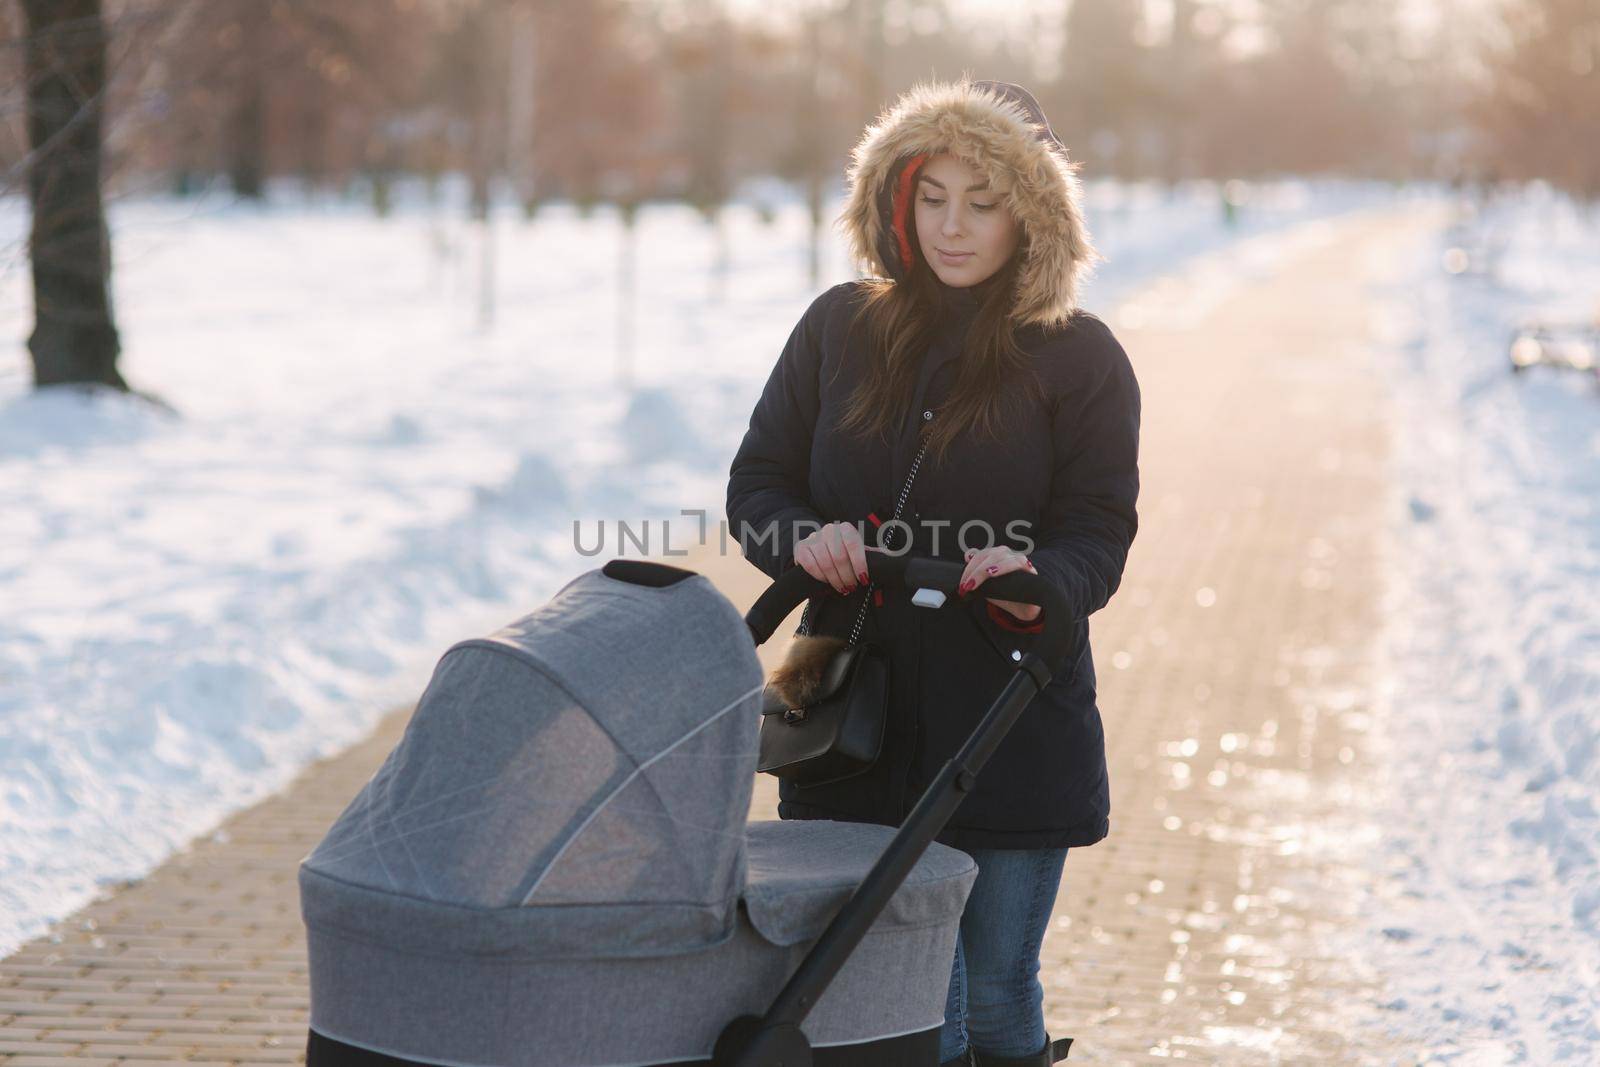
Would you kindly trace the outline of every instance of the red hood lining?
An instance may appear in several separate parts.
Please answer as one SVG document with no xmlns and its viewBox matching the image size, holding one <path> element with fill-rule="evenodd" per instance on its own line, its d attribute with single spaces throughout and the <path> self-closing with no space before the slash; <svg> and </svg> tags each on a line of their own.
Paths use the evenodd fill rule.
<svg viewBox="0 0 1600 1067">
<path fill-rule="evenodd" d="M 909 275 L 913 262 L 913 253 L 906 226 L 912 191 L 921 167 L 930 156 L 924 153 L 911 156 L 901 171 L 893 196 L 892 229 L 895 236 L 903 269 Z"/>
</svg>

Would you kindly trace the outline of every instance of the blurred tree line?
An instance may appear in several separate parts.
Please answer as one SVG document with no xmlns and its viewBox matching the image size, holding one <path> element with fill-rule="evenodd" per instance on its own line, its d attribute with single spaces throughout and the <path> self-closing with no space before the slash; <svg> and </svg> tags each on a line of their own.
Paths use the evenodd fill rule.
<svg viewBox="0 0 1600 1067">
<path fill-rule="evenodd" d="M 361 189 L 384 214 L 396 177 L 467 176 L 473 215 L 484 217 L 492 197 L 511 194 L 531 216 L 546 199 L 618 204 L 627 218 L 646 199 L 688 201 L 712 217 L 745 180 L 778 176 L 799 188 L 819 226 L 860 128 L 914 80 L 970 74 L 1019 82 L 1034 91 L 1087 176 L 1162 180 L 1334 174 L 1383 179 L 1544 178 L 1586 199 L 1600 194 L 1600 2 L 1591 0 L 1439 0 L 1435 6 L 1366 0 L 1078 0 L 983 6 L 947 0 L 798 0 L 759 7 L 737 0 L 0 0 L 0 168 L 33 199 L 35 284 L 82 316 L 73 345 L 115 350 L 97 248 L 106 242 L 99 193 L 190 192 L 220 182 L 245 199 L 285 181 L 315 195 Z"/>
<path fill-rule="evenodd" d="M 799 0 L 762 9 L 715 0 L 102 0 L 107 59 L 105 176 L 119 188 L 186 190 L 222 178 L 242 197 L 261 197 L 267 179 L 296 178 L 311 190 L 336 190 L 361 177 L 382 206 L 385 182 L 397 175 L 473 174 L 481 190 L 498 174 L 529 204 L 554 196 L 584 202 L 651 197 L 715 205 L 744 177 L 838 175 L 859 128 L 915 79 L 963 72 L 1021 82 L 1034 91 L 1090 177 L 1159 178 L 1337 174 L 1394 178 L 1447 177 L 1460 168 L 1545 177 L 1593 196 L 1600 113 L 1600 5 L 1591 0 L 1441 0 L 1431 26 L 1406 26 L 1406 6 L 1383 0 L 1070 0 L 1014 6 L 1024 19 L 939 0 Z M 23 0 L 0 0 L 0 83 L 6 90 L 0 162 L 14 178 L 26 153 Z"/>
</svg>

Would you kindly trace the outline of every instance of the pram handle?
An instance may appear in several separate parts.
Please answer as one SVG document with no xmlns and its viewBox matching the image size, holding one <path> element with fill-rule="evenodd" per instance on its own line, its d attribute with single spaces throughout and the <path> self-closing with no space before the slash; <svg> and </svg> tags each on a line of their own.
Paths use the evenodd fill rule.
<svg viewBox="0 0 1600 1067">
<path fill-rule="evenodd" d="M 986 597 L 1036 604 L 1042 608 L 1045 622 L 1035 653 L 1048 667 L 1050 675 L 1060 669 L 1069 650 L 1071 635 L 1063 621 L 1068 619 L 1068 605 L 1059 588 L 1039 574 L 1022 571 L 1014 571 L 985 579 L 977 592 Z M 966 564 L 926 555 L 872 551 L 866 552 L 869 580 L 882 587 L 909 589 L 933 589 L 946 594 L 946 606 L 954 600 Z M 779 577 L 757 600 L 745 617 L 756 645 L 764 644 L 798 604 L 815 596 L 835 593 L 830 584 L 815 578 L 796 564 Z"/>
</svg>

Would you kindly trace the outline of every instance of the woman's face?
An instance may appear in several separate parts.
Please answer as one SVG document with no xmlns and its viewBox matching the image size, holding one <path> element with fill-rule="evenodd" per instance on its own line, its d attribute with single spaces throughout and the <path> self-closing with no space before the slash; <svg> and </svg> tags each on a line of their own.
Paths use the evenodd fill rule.
<svg viewBox="0 0 1600 1067">
<path fill-rule="evenodd" d="M 983 177 L 960 158 L 947 153 L 931 157 L 920 171 L 915 200 L 915 221 L 922 254 L 940 280 L 952 287 L 967 287 L 986 280 L 1006 263 L 1017 247 L 1020 227 L 1003 201 L 1004 190 L 990 189 Z"/>
</svg>

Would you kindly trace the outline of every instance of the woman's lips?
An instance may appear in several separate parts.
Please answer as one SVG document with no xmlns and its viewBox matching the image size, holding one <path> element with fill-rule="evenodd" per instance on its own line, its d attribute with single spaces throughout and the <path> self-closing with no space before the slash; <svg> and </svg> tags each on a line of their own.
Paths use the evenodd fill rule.
<svg viewBox="0 0 1600 1067">
<path fill-rule="evenodd" d="M 946 264 L 951 265 L 958 265 L 966 262 L 975 254 L 970 252 L 960 253 L 952 253 L 942 249 L 936 249 L 937 253 Z"/>
</svg>

